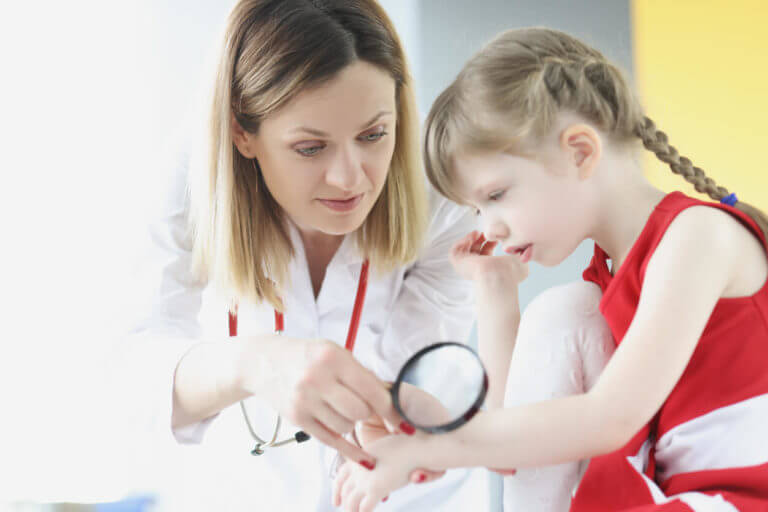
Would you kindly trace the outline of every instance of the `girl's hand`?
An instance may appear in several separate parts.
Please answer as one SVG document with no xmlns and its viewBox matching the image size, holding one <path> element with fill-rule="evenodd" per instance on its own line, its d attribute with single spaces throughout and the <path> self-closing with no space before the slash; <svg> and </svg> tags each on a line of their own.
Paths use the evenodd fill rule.
<svg viewBox="0 0 768 512">
<path fill-rule="evenodd" d="M 374 443 L 370 448 L 371 453 L 378 456 L 378 464 L 374 471 L 367 471 L 358 465 L 346 463 L 342 466 L 334 483 L 333 500 L 333 505 L 337 507 L 342 506 L 345 512 L 371 512 L 381 502 L 386 500 L 391 492 L 408 484 L 410 480 L 408 476 L 413 470 L 415 463 L 411 458 L 413 451 L 412 439 L 401 436 L 387 436 Z"/>
<path fill-rule="evenodd" d="M 431 395 L 408 383 L 402 382 L 400 387 L 399 398 L 406 415 L 410 415 L 410 411 L 418 411 L 419 420 L 434 424 L 448 423 L 453 419 L 443 405 Z M 375 415 L 365 421 L 358 422 L 355 427 L 355 434 L 362 448 L 366 450 L 377 441 L 391 434 L 380 417 Z M 436 471 L 420 468 L 412 472 L 409 477 L 411 483 L 427 483 L 438 479 L 444 475 L 446 471 Z"/>
<path fill-rule="evenodd" d="M 498 256 L 492 256 L 493 252 L 498 242 L 490 242 L 486 240 L 483 234 L 478 231 L 473 231 L 456 243 L 451 252 L 451 261 L 456 271 L 465 279 L 476 280 L 480 278 L 501 273 L 511 275 L 516 283 L 522 282 L 528 275 L 528 266 L 512 255 Z"/>
</svg>

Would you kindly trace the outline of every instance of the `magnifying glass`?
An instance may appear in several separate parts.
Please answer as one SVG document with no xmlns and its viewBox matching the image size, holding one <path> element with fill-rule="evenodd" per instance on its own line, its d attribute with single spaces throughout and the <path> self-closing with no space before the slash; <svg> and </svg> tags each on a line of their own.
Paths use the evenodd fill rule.
<svg viewBox="0 0 768 512">
<path fill-rule="evenodd" d="M 401 369 L 391 389 L 393 404 L 398 413 L 411 425 L 429 433 L 444 433 L 455 429 L 465 424 L 476 414 L 484 401 L 488 387 L 488 377 L 480 359 L 473 349 L 463 344 L 455 342 L 440 342 L 428 346 L 413 355 Z"/>
</svg>

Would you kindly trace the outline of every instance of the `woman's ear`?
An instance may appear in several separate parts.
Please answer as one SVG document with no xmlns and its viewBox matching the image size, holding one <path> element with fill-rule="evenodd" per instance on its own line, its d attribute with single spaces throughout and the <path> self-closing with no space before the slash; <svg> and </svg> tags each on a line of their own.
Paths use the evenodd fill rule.
<svg viewBox="0 0 768 512">
<path fill-rule="evenodd" d="M 583 180 L 589 178 L 593 173 L 601 158 L 602 152 L 602 141 L 600 135 L 591 126 L 584 124 L 575 124 L 567 127 L 562 133 L 560 137 L 560 147 L 566 154 L 570 162 L 577 170 L 579 179 Z"/>
<path fill-rule="evenodd" d="M 254 135 L 246 131 L 235 118 L 234 113 L 231 113 L 231 130 L 233 142 L 243 157 L 250 159 L 256 158 L 254 139 Z"/>
</svg>

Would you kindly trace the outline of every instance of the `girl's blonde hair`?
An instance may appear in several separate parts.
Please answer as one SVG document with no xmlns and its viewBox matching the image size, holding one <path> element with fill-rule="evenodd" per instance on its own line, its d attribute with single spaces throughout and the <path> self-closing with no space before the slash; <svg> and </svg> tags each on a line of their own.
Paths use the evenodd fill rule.
<svg viewBox="0 0 768 512">
<path fill-rule="evenodd" d="M 498 36 L 467 62 L 457 78 L 434 102 L 426 122 L 425 155 L 427 176 L 438 191 L 457 202 L 463 201 L 457 193 L 452 171 L 452 161 L 457 152 L 468 150 L 513 150 L 530 138 L 537 140 L 550 132 L 560 111 L 576 113 L 595 125 L 615 143 L 626 144 L 639 140 L 674 172 L 693 184 L 696 190 L 718 201 L 729 195 L 729 190 L 718 185 L 668 143 L 667 135 L 658 129 L 644 113 L 621 72 L 599 52 L 565 33 L 545 28 L 527 28 L 506 31 Z M 750 205 L 739 201 L 734 206 L 751 216 L 768 239 L 768 219 L 764 213 Z"/>
<path fill-rule="evenodd" d="M 190 182 L 190 219 L 193 232 L 193 269 L 201 278 L 209 280 L 233 302 L 268 302 L 281 311 L 280 290 L 288 278 L 288 265 L 294 254 L 284 213 L 267 189 L 257 162 L 243 157 L 234 146 L 231 125 L 232 116 L 250 133 L 257 134 L 261 121 L 279 109 L 303 91 L 324 84 L 356 60 L 366 61 L 386 71 L 396 83 L 397 122 L 394 152 L 383 190 L 356 235 L 357 246 L 378 270 L 384 271 L 413 260 L 419 251 L 427 223 L 427 200 L 418 143 L 418 118 L 411 80 L 402 47 L 392 24 L 383 10 L 374 0 L 242 0 L 235 7 L 229 18 L 214 87 L 209 130 L 208 163 Z"/>
</svg>

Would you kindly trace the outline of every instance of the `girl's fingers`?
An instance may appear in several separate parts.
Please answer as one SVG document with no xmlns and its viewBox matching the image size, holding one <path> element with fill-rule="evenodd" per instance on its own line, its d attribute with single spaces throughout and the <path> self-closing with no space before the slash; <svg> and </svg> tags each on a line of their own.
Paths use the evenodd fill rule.
<svg viewBox="0 0 768 512">
<path fill-rule="evenodd" d="M 474 253 L 478 253 L 482 248 L 486 241 L 485 237 L 481 232 L 479 235 L 473 242 L 470 249 L 470 252 Z"/>
<path fill-rule="evenodd" d="M 336 478 L 334 482 L 333 501 L 334 507 L 339 507 L 342 503 L 342 490 L 344 485 L 349 477 L 350 473 L 350 463 L 347 462 L 342 465 Z"/>
<path fill-rule="evenodd" d="M 351 500 L 356 488 L 354 480 L 353 470 L 350 467 L 349 475 L 344 483 L 341 487 L 341 501 L 343 506 L 345 510 L 347 510 L 348 502 Z"/>
<path fill-rule="evenodd" d="M 434 481 L 445 475 L 445 471 L 434 471 L 423 469 L 419 469 L 412 471 L 409 477 L 409 481 L 416 484 L 427 483 Z"/>
<path fill-rule="evenodd" d="M 356 489 L 345 499 L 345 503 L 344 510 L 347 512 L 358 512 L 361 502 L 364 497 L 363 493 Z"/>
<path fill-rule="evenodd" d="M 498 244 L 499 243 L 495 241 L 493 242 L 486 242 L 482 248 L 480 252 L 481 255 L 485 255 L 486 256 L 491 255 Z"/>
<path fill-rule="evenodd" d="M 366 495 L 361 501 L 359 509 L 359 512 L 373 512 L 378 504 L 381 503 L 381 500 L 378 500 L 368 495 Z"/>
</svg>

